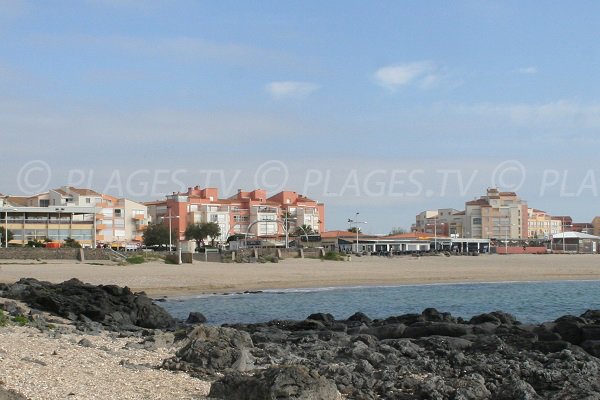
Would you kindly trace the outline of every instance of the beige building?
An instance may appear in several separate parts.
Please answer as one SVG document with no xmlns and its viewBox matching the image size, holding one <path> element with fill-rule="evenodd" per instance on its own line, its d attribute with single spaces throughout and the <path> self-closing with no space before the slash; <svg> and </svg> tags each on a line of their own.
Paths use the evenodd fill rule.
<svg viewBox="0 0 600 400">
<path fill-rule="evenodd" d="M 527 203 L 519 198 L 514 192 L 501 192 L 495 188 L 488 188 L 486 194 L 478 199 L 466 203 L 465 216 L 465 232 L 468 236 L 473 238 L 524 239 L 528 237 L 528 210 Z"/>
<path fill-rule="evenodd" d="M 416 222 L 413 226 L 413 231 L 431 234 L 437 233 L 453 237 L 461 237 L 481 239 L 488 239 L 492 238 L 501 239 L 524 239 L 528 237 L 528 210 L 527 203 L 519 198 L 514 192 L 501 192 L 495 188 L 488 188 L 485 195 L 476 200 L 465 202 L 465 211 L 459 211 L 451 208 L 425 211 L 416 216 Z"/>
<path fill-rule="evenodd" d="M 445 209 L 431 210 L 422 212 L 416 216 L 416 221 L 411 230 L 414 232 L 424 233 L 433 235 L 455 237 L 464 237 L 464 211 L 460 211 L 450 208 Z"/>
<path fill-rule="evenodd" d="M 148 223 L 147 209 L 145 205 L 126 199 L 120 199 L 91 190 L 69 187 L 64 187 L 28 197 L 14 196 L 3 196 L 1 204 L 2 222 L 13 234 L 12 244 L 25 244 L 29 241 L 41 241 L 46 239 L 61 242 L 68 238 L 73 238 L 85 246 L 107 245 L 118 246 L 134 246 L 141 244 L 143 232 Z"/>
<path fill-rule="evenodd" d="M 550 239 L 555 235 L 563 232 L 562 225 L 562 221 L 551 216 L 544 211 L 533 208 L 528 208 L 528 237 L 531 239 Z"/>
</svg>

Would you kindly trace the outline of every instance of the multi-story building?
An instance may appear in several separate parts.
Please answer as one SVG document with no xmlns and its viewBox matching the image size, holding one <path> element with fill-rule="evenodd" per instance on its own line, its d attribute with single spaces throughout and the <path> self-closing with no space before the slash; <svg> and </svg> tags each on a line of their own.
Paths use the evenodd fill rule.
<svg viewBox="0 0 600 400">
<path fill-rule="evenodd" d="M 69 187 L 63 187 L 29 197 L 5 196 L 2 202 L 2 212 L 4 212 L 4 221 L 13 234 L 13 243 L 25 244 L 29 241 L 35 241 L 47 239 L 54 241 L 63 241 L 68 238 L 73 238 L 85 246 L 103 244 L 125 246 L 141 243 L 143 232 L 148 223 L 147 209 L 145 205 L 124 198 L 120 199 L 91 190 Z"/>
<path fill-rule="evenodd" d="M 488 188 L 485 196 L 475 200 L 466 202 L 464 211 L 458 211 L 454 209 L 444 209 L 425 211 L 418 215 L 413 230 L 430 234 L 437 232 L 448 236 L 477 238 L 481 239 L 498 238 L 520 239 L 527 238 L 528 232 L 528 212 L 527 203 L 519 198 L 514 192 L 501 192 L 494 188 Z"/>
<path fill-rule="evenodd" d="M 544 211 L 533 208 L 528 208 L 528 237 L 532 239 L 551 239 L 555 235 L 563 232 L 562 222 L 560 219 L 553 217 Z"/>
<path fill-rule="evenodd" d="M 450 208 L 446 209 L 430 210 L 422 212 L 416 216 L 416 222 L 411 229 L 414 232 L 426 233 L 432 235 L 436 234 L 440 236 L 463 237 L 464 233 L 463 225 L 465 212 Z"/>
<path fill-rule="evenodd" d="M 295 227 L 305 225 L 309 226 L 315 231 L 323 231 L 325 221 L 324 204 L 315 201 L 291 191 L 284 191 L 268 198 L 265 190 L 259 189 L 248 192 L 240 190 L 233 196 L 222 199 L 218 197 L 218 188 L 201 188 L 197 186 L 188 188 L 187 192 L 170 194 L 163 200 L 146 203 L 151 219 L 157 222 L 170 223 L 177 239 L 183 239 L 185 230 L 188 225 L 206 222 L 213 222 L 219 225 L 221 233 L 220 241 L 224 241 L 231 235 L 238 234 L 256 237 L 272 237 L 284 234 L 284 226 L 288 227 L 289 232 L 295 231 Z"/>
<path fill-rule="evenodd" d="M 465 217 L 465 230 L 472 238 L 492 238 L 525 239 L 528 235 L 528 211 L 527 203 L 519 198 L 514 192 L 501 192 L 494 188 L 488 188 L 486 195 L 472 201 L 466 202 Z"/>
</svg>

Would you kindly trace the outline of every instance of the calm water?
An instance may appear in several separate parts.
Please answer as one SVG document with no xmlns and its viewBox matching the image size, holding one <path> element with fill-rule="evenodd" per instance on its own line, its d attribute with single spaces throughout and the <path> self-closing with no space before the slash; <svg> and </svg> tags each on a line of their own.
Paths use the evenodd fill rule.
<svg viewBox="0 0 600 400">
<path fill-rule="evenodd" d="M 556 282 L 454 284 L 345 288 L 332 288 L 278 291 L 268 291 L 257 294 L 213 295 L 169 300 L 160 304 L 176 318 L 185 319 L 190 311 L 202 312 L 211 324 L 264 322 L 275 319 L 303 319 L 314 312 L 327 312 L 339 319 L 345 319 L 359 310 L 373 318 L 380 318 L 407 313 L 420 312 L 429 306 L 456 316 L 468 317 L 485 312 L 500 310 L 514 314 L 521 322 L 545 322 L 566 314 L 578 315 L 589 309 L 600 309 L 600 281 L 562 281 Z"/>
</svg>

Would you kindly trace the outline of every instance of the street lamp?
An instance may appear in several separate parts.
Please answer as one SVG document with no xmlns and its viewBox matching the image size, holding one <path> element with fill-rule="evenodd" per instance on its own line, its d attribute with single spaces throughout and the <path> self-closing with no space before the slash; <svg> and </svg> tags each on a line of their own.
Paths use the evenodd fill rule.
<svg viewBox="0 0 600 400">
<path fill-rule="evenodd" d="M 510 229 L 510 227 L 515 226 L 517 225 L 515 224 L 508 224 L 506 225 L 505 236 L 505 255 L 508 255 L 508 250 L 507 252 L 508 246 L 508 236 Z"/>
<path fill-rule="evenodd" d="M 355 215 L 355 219 L 348 219 L 348 223 L 353 223 L 355 224 L 356 238 L 356 251 L 358 254 L 359 238 L 359 231 L 358 224 L 365 224 L 368 222 L 364 221 L 358 221 L 358 218 L 359 212 L 356 212 Z"/>
<path fill-rule="evenodd" d="M 171 210 L 169 207 L 168 212 L 168 216 L 162 218 L 165 218 L 169 220 L 169 252 L 172 252 L 172 224 L 171 220 L 174 219 L 179 219 L 179 216 L 171 216 Z"/>
</svg>

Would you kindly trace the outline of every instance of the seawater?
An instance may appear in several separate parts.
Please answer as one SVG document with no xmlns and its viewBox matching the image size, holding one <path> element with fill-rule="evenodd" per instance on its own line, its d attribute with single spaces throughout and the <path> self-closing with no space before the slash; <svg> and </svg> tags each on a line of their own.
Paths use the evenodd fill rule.
<svg viewBox="0 0 600 400">
<path fill-rule="evenodd" d="M 268 290 L 261 293 L 249 294 L 209 295 L 181 298 L 171 298 L 160 304 L 176 318 L 185 319 L 192 310 L 203 313 L 211 324 L 264 322 L 276 319 L 288 319 L 301 320 L 316 312 L 330 313 L 337 319 L 345 319 L 359 310 L 374 319 L 409 313 L 418 313 L 431 306 L 441 311 L 466 318 L 482 313 L 500 310 L 513 314 L 521 322 L 537 323 L 553 320 L 565 314 L 579 315 L 589 309 L 600 309 L 600 281 L 558 281 L 554 282 L 524 282 L 413 285 L 279 290 Z"/>
</svg>

